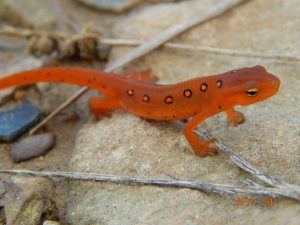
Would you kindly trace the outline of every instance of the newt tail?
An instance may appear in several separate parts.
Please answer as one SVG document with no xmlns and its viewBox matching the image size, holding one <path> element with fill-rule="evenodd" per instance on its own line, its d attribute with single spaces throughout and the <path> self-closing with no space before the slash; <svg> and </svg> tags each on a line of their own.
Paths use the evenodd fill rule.
<svg viewBox="0 0 300 225">
<path fill-rule="evenodd" d="M 92 89 L 98 90 L 105 95 L 110 96 L 114 95 L 110 89 L 106 89 L 109 85 L 110 87 L 112 83 L 117 82 L 122 79 L 121 76 L 117 76 L 113 74 L 106 73 L 99 71 L 90 70 L 77 68 L 62 67 L 64 68 L 51 68 L 39 69 L 21 72 L 5 78 L 0 79 L 0 89 L 9 88 L 7 87 L 34 84 L 40 82 L 56 82 L 73 84 L 82 86 L 86 86 Z"/>
</svg>

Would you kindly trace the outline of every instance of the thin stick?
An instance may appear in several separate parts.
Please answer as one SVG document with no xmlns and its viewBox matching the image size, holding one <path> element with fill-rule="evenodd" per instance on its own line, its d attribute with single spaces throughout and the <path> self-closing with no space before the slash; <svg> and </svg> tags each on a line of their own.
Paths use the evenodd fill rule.
<svg viewBox="0 0 300 225">
<path fill-rule="evenodd" d="M 299 61 L 300 61 L 300 57 L 296 55 L 289 53 L 275 53 L 277 52 L 270 53 L 266 53 L 251 51 L 236 50 L 230 49 L 212 47 L 195 45 L 189 44 L 185 44 L 169 42 L 162 47 L 164 47 L 172 49 L 175 49 L 193 51 L 197 51 L 210 53 L 215 54 L 219 54 L 235 56 L 249 57 L 267 59 L 276 60 Z M 143 41 L 132 39 L 119 39 L 107 38 L 103 38 L 99 40 L 99 43 L 104 44 L 118 46 L 135 46 L 139 45 L 143 43 Z"/>
<path fill-rule="evenodd" d="M 71 96 L 64 104 L 62 104 L 57 108 L 48 116 L 40 122 L 40 123 L 30 130 L 29 135 L 33 135 L 34 134 L 40 129 L 46 125 L 53 117 L 57 115 L 65 109 L 72 104 L 78 99 L 85 93 L 89 90 L 88 89 L 87 87 L 82 87 L 84 88 L 79 89 L 79 91 L 78 91 Z"/>
<path fill-rule="evenodd" d="M 18 36 L 26 38 L 29 38 L 35 36 L 48 36 L 53 38 L 57 40 L 64 40 L 68 38 L 71 34 L 63 32 L 51 32 L 37 30 L 27 29 L 23 29 L 5 25 L 4 27 L 0 29 L 0 34 L 3 35 L 8 35 Z"/>
<path fill-rule="evenodd" d="M 250 57 L 268 59 L 283 60 L 296 61 L 300 61 L 300 57 L 297 56 L 292 54 L 269 53 L 256 52 L 252 51 L 247 51 L 235 50 L 231 49 L 217 48 L 205 46 L 199 46 L 187 44 L 173 43 L 167 43 L 166 46 L 170 48 L 180 49 L 187 50 L 195 51 L 199 51 L 217 54 L 221 54 L 228 55 L 237 56 Z"/>
<path fill-rule="evenodd" d="M 150 185 L 170 187 L 179 188 L 187 188 L 199 190 L 211 193 L 224 194 L 229 194 L 233 195 L 242 194 L 262 196 L 270 196 L 280 198 L 290 198 L 295 200 L 300 201 L 300 196 L 293 196 L 288 190 L 280 188 L 259 187 L 255 186 L 247 187 L 248 188 L 242 187 L 229 185 L 215 184 L 202 182 L 198 181 L 172 180 L 166 180 L 132 177 L 122 177 L 111 175 L 105 175 L 93 173 L 71 172 L 56 172 L 46 171 L 38 172 L 40 171 L 23 170 L 5 169 L 1 169 L 0 173 L 10 173 L 22 175 L 27 175 L 47 177 L 53 178 L 54 177 L 59 177 L 77 180 L 95 181 L 102 182 L 117 183 L 133 185 Z"/>
<path fill-rule="evenodd" d="M 220 15 L 238 5 L 249 0 L 227 0 L 222 2 L 213 8 L 209 10 L 206 14 L 193 16 L 177 24 L 162 32 L 150 40 L 143 43 L 138 47 L 134 49 L 126 55 L 117 60 L 109 66 L 103 71 L 107 72 L 111 72 L 116 69 L 123 66 L 136 59 L 150 52 L 163 44 L 167 41 L 175 37 L 185 31 L 193 27 L 198 24 L 205 22 Z M 30 134 L 33 134 L 50 120 L 70 105 L 83 94 L 87 91 L 86 87 L 80 89 L 66 101 L 40 123 L 35 127 L 31 130 Z"/>
</svg>

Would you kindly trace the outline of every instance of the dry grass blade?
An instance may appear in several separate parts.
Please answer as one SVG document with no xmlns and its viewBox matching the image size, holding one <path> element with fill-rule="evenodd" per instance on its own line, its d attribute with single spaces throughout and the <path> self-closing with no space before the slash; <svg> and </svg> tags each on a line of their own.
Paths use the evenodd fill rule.
<svg viewBox="0 0 300 225">
<path fill-rule="evenodd" d="M 191 181 L 181 180 L 166 180 L 145 178 L 131 177 L 122 177 L 111 175 L 105 175 L 93 173 L 71 172 L 57 172 L 43 171 L 19 170 L 1 169 L 0 173 L 9 173 L 23 175 L 27 175 L 48 177 L 52 178 L 55 177 L 59 177 L 76 180 L 94 181 L 125 184 L 134 185 L 151 185 L 168 187 L 181 188 L 187 188 L 199 190 L 210 193 L 236 195 L 241 194 L 254 195 L 262 197 L 269 196 L 279 198 L 288 198 L 300 201 L 299 196 L 293 196 L 288 192 L 290 191 L 283 188 L 277 187 L 272 188 L 268 187 L 257 186 L 243 187 L 228 185 L 217 184 Z"/>
<path fill-rule="evenodd" d="M 266 53 L 250 51 L 234 50 L 232 49 L 216 48 L 204 46 L 199 46 L 187 44 L 173 43 L 168 43 L 167 42 L 166 47 L 177 49 L 180 49 L 194 51 L 199 51 L 216 54 L 221 54 L 226 55 L 237 56 L 250 57 L 266 59 L 278 60 L 295 61 L 300 61 L 300 57 L 296 55 L 288 53 L 289 54 L 271 53 Z"/>
<path fill-rule="evenodd" d="M 249 51 L 240 50 L 232 49 L 219 48 L 206 46 L 202 46 L 189 44 L 176 43 L 172 42 L 167 42 L 163 47 L 174 49 L 189 51 L 196 51 L 214 54 L 229 55 L 234 56 L 249 57 L 267 59 L 273 60 L 296 61 L 300 61 L 300 57 L 294 54 L 288 53 L 278 53 L 276 52 L 268 53 Z M 99 40 L 99 43 L 115 46 L 135 46 L 139 45 L 143 43 L 144 42 L 140 40 L 130 39 L 117 39 L 107 38 L 103 38 Z"/>
</svg>

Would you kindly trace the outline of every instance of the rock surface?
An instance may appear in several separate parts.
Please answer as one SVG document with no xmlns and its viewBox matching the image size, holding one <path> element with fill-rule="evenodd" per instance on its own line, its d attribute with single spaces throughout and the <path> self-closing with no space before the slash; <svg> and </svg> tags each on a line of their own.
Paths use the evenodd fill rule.
<svg viewBox="0 0 300 225">
<path fill-rule="evenodd" d="M 132 63 L 127 69 L 144 69 L 151 68 L 154 74 L 158 75 L 163 83 L 172 83 L 196 77 L 200 74 L 215 74 L 237 68 L 262 64 L 271 72 L 278 75 L 283 83 L 279 93 L 271 99 L 245 108 L 237 107 L 246 115 L 246 123 L 236 128 L 228 127 L 223 114 L 208 120 L 200 126 L 225 144 L 234 149 L 237 153 L 263 171 L 283 181 L 300 185 L 299 168 L 300 157 L 299 146 L 300 120 L 299 115 L 300 105 L 299 80 L 300 67 L 296 63 L 228 56 L 160 49 Z M 79 132 L 70 166 L 70 170 L 106 174 L 166 179 L 199 180 L 209 182 L 241 185 L 244 180 L 251 177 L 237 168 L 222 155 L 215 157 L 200 158 L 195 156 L 180 130 L 176 129 L 173 123 L 148 121 L 138 118 L 118 110 L 109 118 L 104 118 L 97 123 L 88 124 Z M 253 205 L 236 205 L 236 198 L 227 198 L 209 195 L 194 190 L 136 186 L 81 182 L 73 182 L 71 186 L 67 211 L 67 218 L 71 223 L 88 224 L 232 224 L 298 224 L 300 206 L 294 202 L 286 200 L 280 202 L 274 206 L 264 207 Z M 251 1 L 212 21 L 196 27 L 175 40 L 180 42 L 217 47 L 267 52 L 271 51 L 300 53 L 299 44 L 299 33 L 296 28 L 300 26 L 299 13 L 295 7 L 297 0 L 286 1 Z M 195 12 L 202 13 L 216 1 L 187 1 L 176 4 L 165 4 L 146 8 L 139 13 L 119 21 L 114 30 L 115 37 L 146 39 Z M 131 48 L 127 47 L 118 47 L 113 50 L 111 61 L 123 55 Z"/>
<path fill-rule="evenodd" d="M 248 178 L 253 178 L 237 168 L 222 155 L 212 158 L 200 158 L 195 156 L 180 130 L 171 123 L 163 122 L 145 121 L 122 111 L 113 112 L 112 117 L 105 117 L 97 123 L 87 123 L 78 134 L 75 150 L 72 152 L 75 135 L 87 117 L 87 94 L 75 104 L 66 110 L 66 114 L 79 113 L 82 119 L 75 123 L 66 123 L 65 118 L 71 116 L 62 114 L 48 124 L 50 129 L 58 135 L 58 145 L 44 158 L 40 157 L 21 164 L 14 164 L 10 159 L 9 152 L 10 144 L 0 144 L 0 167 L 5 168 L 65 171 L 71 157 L 70 170 L 150 178 L 198 180 L 217 183 L 243 185 L 243 181 Z M 278 95 L 268 101 L 238 109 L 246 113 L 246 123 L 237 128 L 227 127 L 224 115 L 217 116 L 205 122 L 200 128 L 207 130 L 247 160 L 263 171 L 283 181 L 300 185 L 299 124 L 299 79 L 300 67 L 296 63 L 217 55 L 162 48 L 128 65 L 126 70 L 143 70 L 151 68 L 154 74 L 158 75 L 162 83 L 172 83 L 207 74 L 214 74 L 235 68 L 260 64 L 279 76 L 282 81 L 282 86 Z M 281 201 L 274 206 L 265 207 L 236 203 L 240 198 L 230 198 L 204 194 L 195 190 L 106 184 L 91 182 L 71 182 L 59 179 L 56 183 L 55 201 L 59 203 L 59 214 L 63 224 L 295 224 L 299 224 L 299 205 L 291 201 Z M 174 40 L 175 42 L 226 48 L 267 52 L 292 52 L 299 56 L 299 13 L 297 0 L 278 0 L 272 1 L 262 0 L 249 2 L 214 20 L 192 29 Z M 172 4 L 164 4 L 146 8 L 140 7 L 129 15 L 124 15 L 118 20 L 113 32 L 115 37 L 128 38 L 147 39 L 196 11 L 201 13 L 220 0 L 195 0 Z M 115 15 L 90 9 L 74 1 L 58 1 L 76 29 L 83 27 L 90 21 L 100 30 L 110 31 Z M 77 87 L 60 84 L 55 84 L 48 90 L 42 91 L 42 97 L 30 89 L 28 97 L 40 106 L 45 104 L 54 108 L 76 91 Z M 7 73 L 2 69 L 16 65 L 20 58 L 28 58 L 26 54 L 21 55 L 19 50 L 0 53 L 1 76 Z M 23 214 L 23 210 L 30 209 L 31 201 L 27 199 L 25 205 L 15 203 L 24 198 L 18 194 L 12 194 L 18 199 L 10 198 L 10 202 L 19 216 Z M 115 47 L 110 62 L 126 53 L 132 47 Z M 68 65 L 100 69 L 96 64 L 81 62 Z M 24 189 L 31 190 L 31 185 L 37 183 L 45 191 L 45 186 L 38 181 L 26 178 L 30 185 L 24 185 Z M 38 6 L 30 5 L 35 11 L 45 3 L 39 1 Z M 35 22 L 43 21 L 43 15 L 39 15 Z M 0 222 L 3 217 L 0 203 Z M 20 11 L 27 21 L 27 14 Z M 11 4 L 20 2 L 5 0 Z M 10 18 L 18 19 L 14 13 Z M 58 16 L 57 23 L 63 24 Z M 245 199 L 252 196 L 239 196 Z M 5 193 L 0 189 L 0 196 Z M 58 220 L 54 218 L 46 218 L 50 220 Z M 1 178 L 8 175 L 0 174 Z M 1 41 L 0 45 L 1 51 L 3 46 Z M 14 193 L 24 193 L 23 190 Z M 21 66 L 20 70 L 27 69 Z"/>
<path fill-rule="evenodd" d="M 20 140 L 17 144 L 13 145 L 11 152 L 11 154 L 13 161 L 17 163 L 20 162 L 28 160 L 35 157 L 42 156 L 46 154 L 55 146 L 56 142 L 56 138 L 55 134 L 51 133 L 44 133 L 46 134 L 41 134 L 27 137 Z"/>
<path fill-rule="evenodd" d="M 19 177 L 15 176 L 15 177 L 5 179 L 6 193 L 2 201 L 4 206 L 6 219 L 8 224 L 28 225 L 29 224 L 40 224 L 43 217 L 51 218 L 55 213 L 55 207 L 51 199 L 51 195 L 53 195 L 53 185 L 48 179 L 44 178 L 39 178 Z"/>
<path fill-rule="evenodd" d="M 13 141 L 25 132 L 39 121 L 41 115 L 41 111 L 35 106 L 28 101 L 24 101 L 21 105 L 19 105 L 12 109 L 4 112 L 0 112 L 0 125 L 1 123 L 0 132 L 0 141 L 10 142 Z"/>
<path fill-rule="evenodd" d="M 17 26 L 27 26 L 35 28 L 40 28 L 45 29 L 54 28 L 56 25 L 56 21 L 55 8 L 51 1 L 45 1 L 41 2 L 40 0 L 35 0 L 19 1 L 17 5 L 13 1 L 7 0 L 0 0 L 0 17 L 5 20 Z"/>
</svg>

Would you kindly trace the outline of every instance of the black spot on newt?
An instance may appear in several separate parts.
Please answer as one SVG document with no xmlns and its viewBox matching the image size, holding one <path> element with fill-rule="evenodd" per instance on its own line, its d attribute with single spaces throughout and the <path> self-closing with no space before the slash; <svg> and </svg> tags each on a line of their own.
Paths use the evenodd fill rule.
<svg viewBox="0 0 300 225">
<path fill-rule="evenodd" d="M 128 88 L 127 93 L 129 96 L 133 96 L 134 94 L 134 90 L 133 89 L 129 89 Z"/>
<path fill-rule="evenodd" d="M 146 94 L 145 94 L 142 99 L 143 102 L 150 102 L 150 97 Z"/>
<path fill-rule="evenodd" d="M 189 89 L 185 89 L 183 92 L 183 96 L 189 98 L 193 97 L 192 96 L 192 91 Z"/>
<path fill-rule="evenodd" d="M 172 104 L 173 102 L 174 101 L 172 96 L 171 95 L 167 95 L 169 96 L 166 96 L 164 101 L 165 101 L 166 104 Z"/>
<path fill-rule="evenodd" d="M 208 87 L 207 83 L 202 83 L 200 86 L 200 91 L 204 93 L 205 92 L 207 91 Z"/>
</svg>

